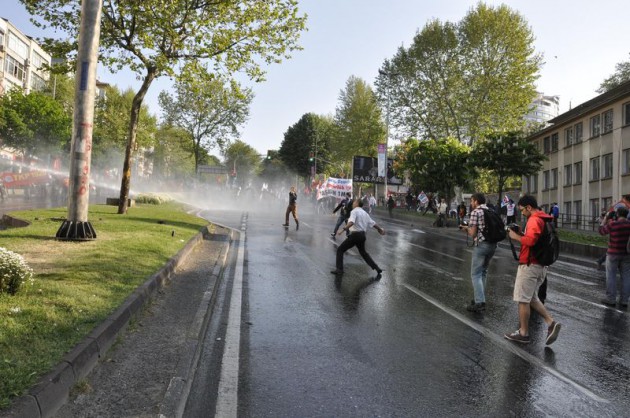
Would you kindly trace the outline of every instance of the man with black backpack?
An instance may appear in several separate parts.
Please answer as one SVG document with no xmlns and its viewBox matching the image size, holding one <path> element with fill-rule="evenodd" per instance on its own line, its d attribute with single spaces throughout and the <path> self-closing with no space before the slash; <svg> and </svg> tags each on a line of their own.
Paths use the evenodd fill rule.
<svg viewBox="0 0 630 418">
<path fill-rule="evenodd" d="M 460 225 L 459 228 L 467 232 L 468 236 L 473 238 L 473 252 L 471 262 L 471 277 L 474 294 L 474 298 L 466 308 L 469 311 L 477 313 L 486 310 L 485 291 L 489 264 L 497 248 L 497 242 L 505 238 L 506 235 L 503 223 L 500 218 L 495 212 L 488 209 L 484 193 L 476 193 L 471 196 L 471 204 L 472 210 L 470 214 L 468 225 Z"/>
<path fill-rule="evenodd" d="M 547 238 L 549 234 L 546 223 L 552 223 L 554 218 L 538 208 L 537 200 L 532 196 L 526 194 L 518 202 L 518 207 L 523 216 L 527 218 L 526 228 L 522 234 L 518 228 L 509 228 L 509 238 L 519 242 L 521 246 L 518 260 L 519 264 L 514 287 L 513 300 L 518 303 L 519 329 L 513 332 L 504 335 L 505 339 L 525 344 L 530 343 L 529 328 L 529 321 L 531 309 L 535 310 L 544 320 L 548 327 L 546 341 L 546 345 L 552 344 L 557 338 L 561 325 L 553 319 L 539 299 L 537 292 L 547 274 L 547 266 L 557 258 L 557 250 L 547 243 Z"/>
<path fill-rule="evenodd" d="M 344 198 L 338 204 L 333 211 L 333 214 L 339 212 L 338 220 L 331 235 L 332 238 L 335 239 L 339 228 L 344 221 L 346 224 L 352 210 L 352 203 L 351 194 L 349 191 Z"/>
</svg>

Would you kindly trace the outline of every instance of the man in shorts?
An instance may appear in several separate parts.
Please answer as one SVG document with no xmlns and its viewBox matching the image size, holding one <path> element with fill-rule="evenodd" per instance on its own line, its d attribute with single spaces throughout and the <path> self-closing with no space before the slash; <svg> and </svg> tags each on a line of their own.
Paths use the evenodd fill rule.
<svg viewBox="0 0 630 418">
<path fill-rule="evenodd" d="M 519 264 L 514 287 L 513 300 L 518 303 L 519 327 L 516 331 L 504 335 L 505 339 L 525 344 L 530 343 L 529 328 L 529 321 L 531 309 L 535 310 L 544 320 L 548 327 L 546 345 L 552 344 L 557 338 L 561 325 L 555 321 L 538 298 L 538 289 L 543 282 L 547 272 L 548 267 L 540 265 L 533 255 L 531 250 L 542 234 L 546 218 L 553 218 L 538 209 L 537 201 L 533 196 L 525 195 L 518 202 L 518 208 L 527 219 L 527 223 L 523 233 L 510 230 L 509 237 L 513 240 L 519 241 L 521 245 L 519 257 Z"/>
</svg>

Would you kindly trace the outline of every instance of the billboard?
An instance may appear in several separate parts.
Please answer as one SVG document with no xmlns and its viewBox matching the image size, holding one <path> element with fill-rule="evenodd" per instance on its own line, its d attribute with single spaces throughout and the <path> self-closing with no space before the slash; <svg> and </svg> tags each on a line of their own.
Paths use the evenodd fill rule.
<svg viewBox="0 0 630 418">
<path fill-rule="evenodd" d="M 378 161 L 376 157 L 354 156 L 353 159 L 353 181 L 356 182 L 380 184 L 384 184 L 384 179 L 382 176 L 378 176 Z M 388 185 L 402 185 L 404 181 L 400 178 L 398 178 L 393 170 L 393 160 L 388 158 L 387 171 L 387 181 Z"/>
</svg>

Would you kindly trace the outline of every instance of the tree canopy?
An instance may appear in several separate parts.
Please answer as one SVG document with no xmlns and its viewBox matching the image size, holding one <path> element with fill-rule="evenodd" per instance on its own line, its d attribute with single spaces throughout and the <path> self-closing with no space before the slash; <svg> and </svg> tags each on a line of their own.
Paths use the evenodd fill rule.
<svg viewBox="0 0 630 418">
<path fill-rule="evenodd" d="M 401 47 L 393 57 L 385 61 L 376 80 L 377 91 L 381 102 L 389 104 L 391 125 L 405 136 L 434 139 L 452 137 L 462 142 L 472 144 L 476 139 L 495 131 L 518 130 L 524 124 L 523 116 L 527 113 L 535 94 L 535 83 L 542 57 L 534 52 L 534 36 L 525 19 L 505 5 L 494 7 L 479 3 L 458 23 L 431 21 L 416 35 L 408 48 Z"/>
<path fill-rule="evenodd" d="M 601 83 L 599 89 L 596 91 L 601 94 L 611 90 L 617 87 L 626 82 L 630 81 L 630 61 L 625 61 L 616 64 L 614 73 L 608 77 Z"/>
<path fill-rule="evenodd" d="M 264 80 L 263 65 L 280 62 L 284 58 L 289 58 L 291 51 L 298 49 L 297 40 L 305 25 L 306 17 L 298 14 L 297 0 L 245 0 L 236 2 L 197 0 L 174 0 L 166 2 L 162 0 L 103 0 L 99 60 L 114 71 L 129 67 L 143 81 L 135 96 L 131 112 L 121 187 L 119 213 L 125 213 L 130 186 L 131 170 L 131 155 L 135 145 L 140 107 L 148 90 L 154 79 L 165 75 L 174 77 L 183 62 L 209 60 L 215 72 L 229 74 L 242 71 L 255 81 Z M 53 55 L 67 56 L 76 51 L 80 17 L 80 0 L 19 0 L 34 17 L 32 22 L 39 26 L 50 26 L 68 36 L 70 41 L 49 40 L 45 41 Z"/>
<path fill-rule="evenodd" d="M 235 175 L 235 183 L 242 187 L 246 187 L 250 184 L 253 177 L 261 162 L 261 157 L 255 149 L 241 140 L 236 140 L 227 147 L 224 153 L 225 159 L 224 163 L 228 169 L 232 170 L 232 174 Z"/>
</svg>

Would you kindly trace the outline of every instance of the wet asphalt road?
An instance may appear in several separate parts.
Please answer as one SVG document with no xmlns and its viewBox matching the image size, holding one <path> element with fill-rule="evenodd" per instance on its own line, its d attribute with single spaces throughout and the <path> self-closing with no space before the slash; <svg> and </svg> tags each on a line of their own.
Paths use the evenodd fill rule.
<svg viewBox="0 0 630 418">
<path fill-rule="evenodd" d="M 598 304 L 603 292 L 604 272 L 560 260 L 550 269 L 547 308 L 563 328 L 556 343 L 545 348 L 546 325 L 533 313 L 530 325 L 531 343 L 525 346 L 505 340 L 502 335 L 518 328 L 517 307 L 511 299 L 516 264 L 509 249 L 499 248 L 489 270 L 488 310 L 483 314 L 471 314 L 464 309 L 473 294 L 469 277 L 471 249 L 467 247 L 465 235 L 454 228 L 442 229 L 381 221 L 388 234 L 382 238 L 375 230 L 368 233 L 367 250 L 385 272 L 379 281 L 354 249 L 345 254 L 345 276 L 336 279 L 329 271 L 334 267 L 336 244 L 329 235 L 337 218 L 313 214 L 300 206 L 300 230 L 282 228 L 284 206 L 272 212 L 253 207 L 239 211 L 209 210 L 202 216 L 241 229 L 243 213 L 247 212 L 245 269 L 238 402 L 238 412 L 241 417 L 389 416 L 630 416 L 630 336 L 628 332 L 628 313 Z M 194 384 L 188 411 L 193 417 L 211 409 L 217 382 L 207 375 Z M 217 375 L 210 355 L 198 368 L 200 377 L 207 370 Z M 205 406 L 194 405 L 203 397 Z"/>
</svg>

